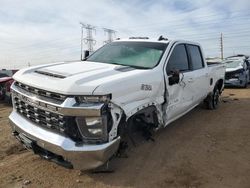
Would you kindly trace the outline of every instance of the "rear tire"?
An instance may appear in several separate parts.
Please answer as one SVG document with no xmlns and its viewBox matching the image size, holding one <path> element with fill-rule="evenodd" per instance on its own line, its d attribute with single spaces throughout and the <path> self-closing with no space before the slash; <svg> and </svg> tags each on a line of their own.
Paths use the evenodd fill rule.
<svg viewBox="0 0 250 188">
<path fill-rule="evenodd" d="M 213 110 L 217 109 L 219 105 L 219 101 L 220 93 L 218 86 L 216 85 L 213 91 L 213 93 L 206 98 L 205 102 L 208 109 Z"/>
</svg>

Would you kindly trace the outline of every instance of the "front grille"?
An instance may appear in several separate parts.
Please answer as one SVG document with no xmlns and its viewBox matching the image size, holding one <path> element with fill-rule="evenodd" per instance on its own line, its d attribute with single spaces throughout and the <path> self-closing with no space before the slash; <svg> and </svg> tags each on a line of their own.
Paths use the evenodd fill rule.
<svg viewBox="0 0 250 188">
<path fill-rule="evenodd" d="M 228 80 L 232 78 L 235 73 L 229 72 L 228 71 L 225 75 L 225 79 Z"/>
<path fill-rule="evenodd" d="M 19 114 L 40 126 L 44 128 L 49 129 L 60 134 L 62 134 L 71 138 L 72 140 L 77 141 L 82 141 L 80 134 L 75 121 L 75 117 L 69 116 L 64 116 L 60 114 L 54 113 L 38 107 L 30 105 L 18 97 L 17 96 L 13 96 L 13 104 Z"/>
<path fill-rule="evenodd" d="M 228 72 L 225 73 L 225 79 L 228 80 L 232 78 L 235 78 L 235 74 L 237 74 L 242 73 L 242 69 L 239 69 L 239 70 Z"/>
<path fill-rule="evenodd" d="M 50 99 L 53 99 L 59 101 L 64 101 L 67 97 L 66 95 L 58 94 L 59 93 L 50 92 L 43 90 L 33 87 L 26 85 L 22 83 L 16 81 L 15 83 L 15 87 L 16 86 L 24 90 L 37 95 L 40 96 L 46 97 Z"/>
</svg>

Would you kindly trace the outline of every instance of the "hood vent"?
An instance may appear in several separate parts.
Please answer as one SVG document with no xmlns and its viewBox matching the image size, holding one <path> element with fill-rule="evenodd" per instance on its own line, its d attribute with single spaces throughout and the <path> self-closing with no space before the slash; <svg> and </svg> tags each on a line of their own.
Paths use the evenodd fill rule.
<svg viewBox="0 0 250 188">
<path fill-rule="evenodd" d="M 67 77 L 59 74 L 47 72 L 39 70 L 34 71 L 39 74 L 45 75 L 48 76 L 62 79 L 63 79 Z"/>
<path fill-rule="evenodd" d="M 118 66 L 120 67 L 115 67 L 114 70 L 122 72 L 128 72 L 136 69 L 132 67 L 122 66 Z"/>
</svg>

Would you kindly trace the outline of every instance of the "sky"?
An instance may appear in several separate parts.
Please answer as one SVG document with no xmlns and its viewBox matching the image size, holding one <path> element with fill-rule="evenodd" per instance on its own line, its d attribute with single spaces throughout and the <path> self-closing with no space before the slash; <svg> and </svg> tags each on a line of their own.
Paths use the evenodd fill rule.
<svg viewBox="0 0 250 188">
<path fill-rule="evenodd" d="M 161 35 L 170 39 L 182 39 L 194 41 L 201 43 L 205 53 L 206 57 L 220 57 L 220 36 L 223 35 L 224 57 L 235 54 L 250 54 L 250 0 L 201 0 L 133 0 L 93 0 L 89 1 L 77 0 L 42 0 L 38 1 L 24 0 L 0 0 L 0 68 L 15 69 L 40 64 L 59 61 L 74 60 L 79 60 L 81 52 L 80 48 L 81 36 L 81 29 L 80 22 L 95 26 L 95 30 L 92 35 L 96 41 L 94 48 L 95 50 L 102 46 L 108 35 L 104 33 L 103 28 L 108 28 L 116 31 L 114 38 L 127 38 L 133 36 L 146 36 L 150 38 L 157 38 Z M 84 50 L 88 46 L 84 43 Z"/>
</svg>

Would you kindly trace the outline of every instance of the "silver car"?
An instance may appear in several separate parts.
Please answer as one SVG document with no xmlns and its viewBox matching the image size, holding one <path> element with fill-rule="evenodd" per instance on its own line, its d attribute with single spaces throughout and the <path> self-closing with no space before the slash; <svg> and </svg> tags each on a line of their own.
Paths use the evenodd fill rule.
<svg viewBox="0 0 250 188">
<path fill-rule="evenodd" d="M 231 58 L 233 59 L 228 59 L 222 62 L 226 65 L 225 84 L 225 86 L 233 86 L 242 87 L 246 88 L 248 84 L 249 80 L 249 67 L 245 59 L 241 58 L 235 59 L 237 58 Z"/>
</svg>

